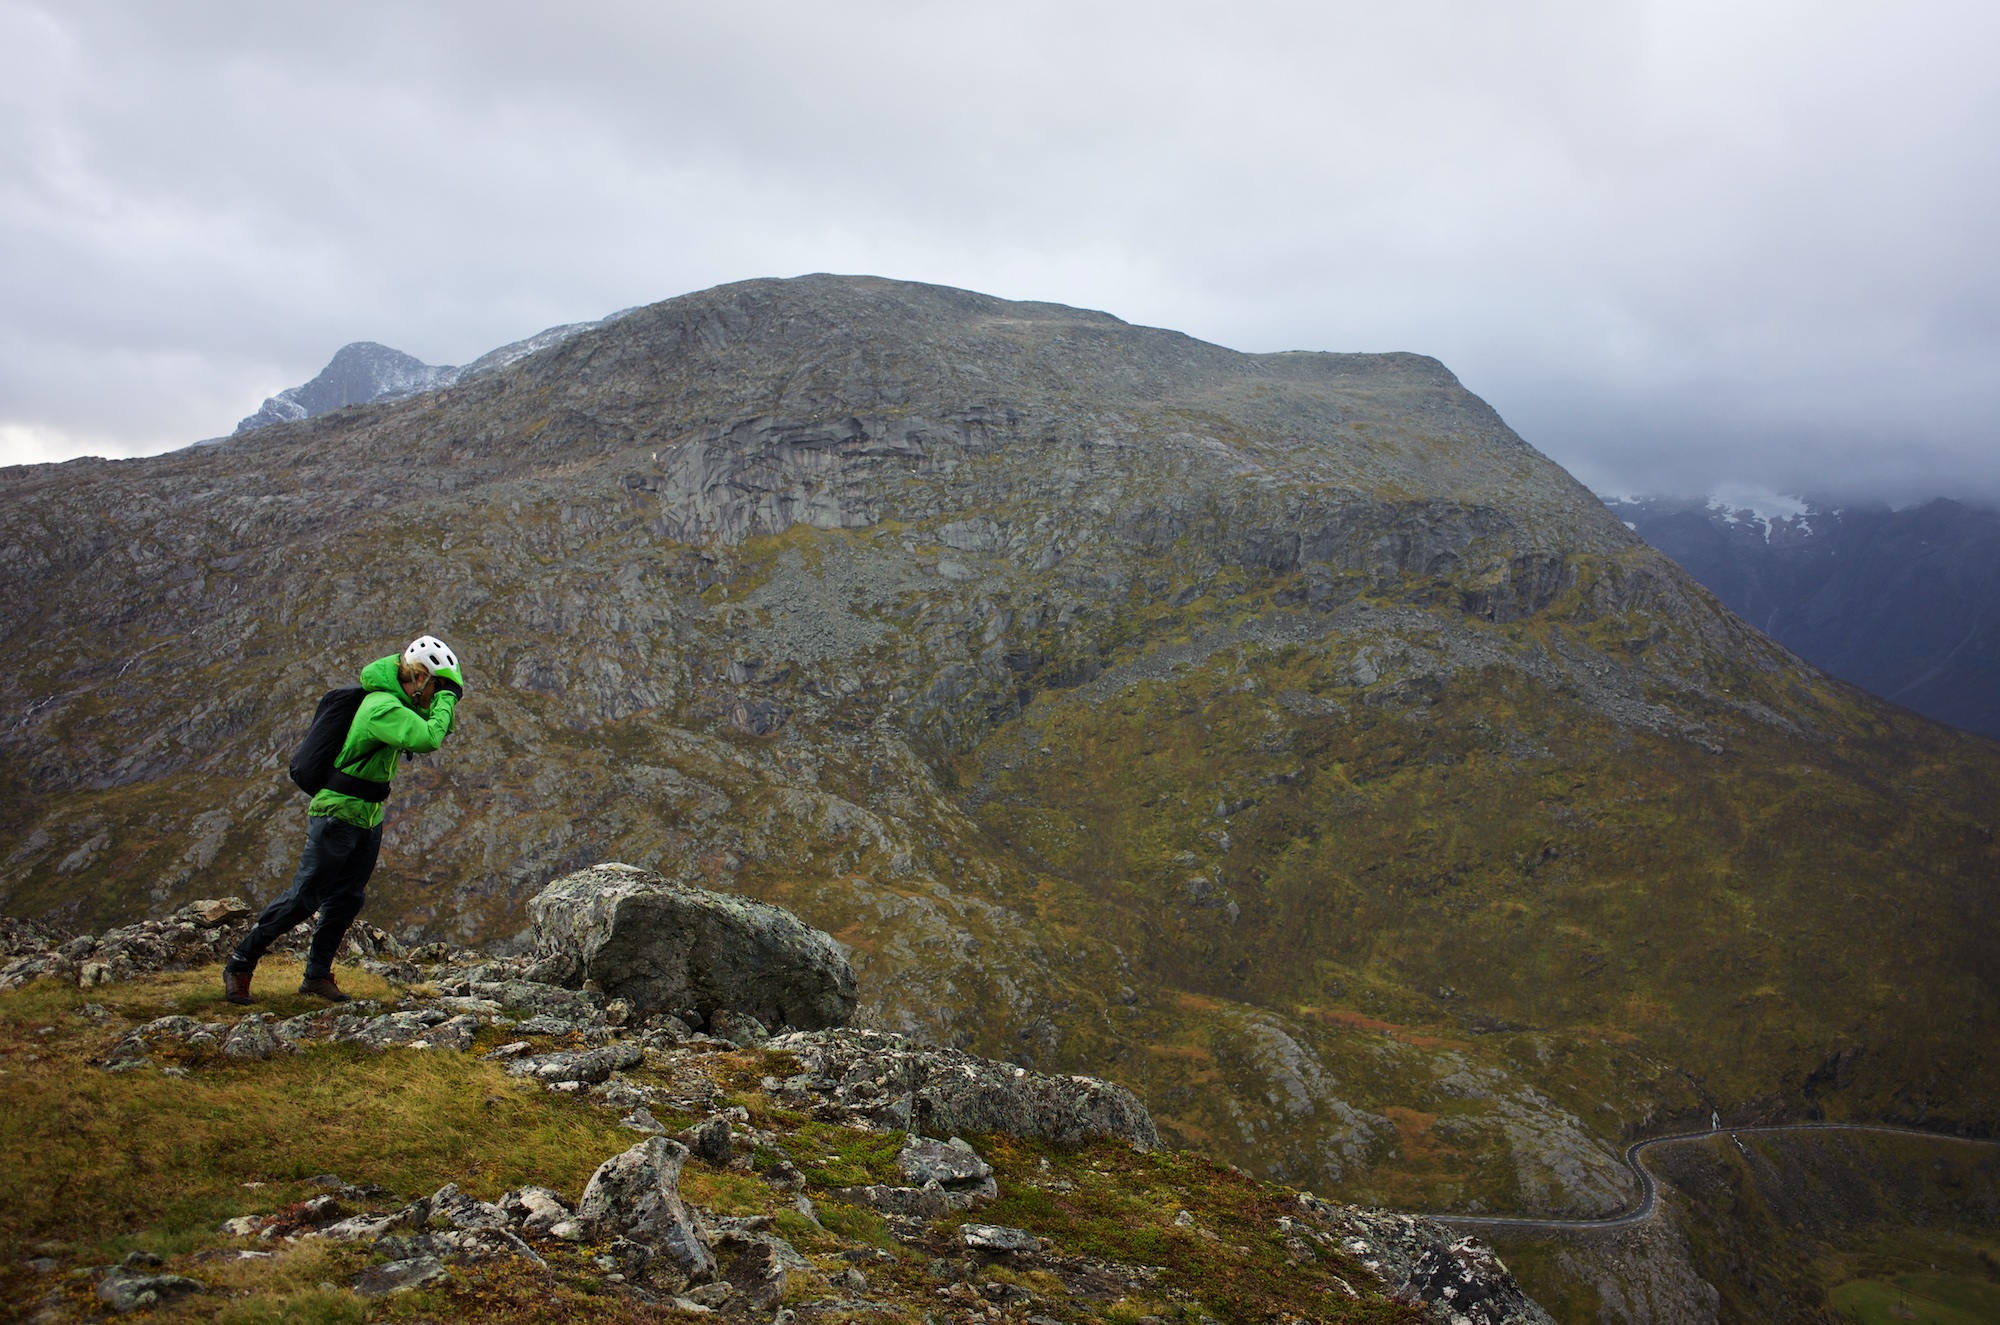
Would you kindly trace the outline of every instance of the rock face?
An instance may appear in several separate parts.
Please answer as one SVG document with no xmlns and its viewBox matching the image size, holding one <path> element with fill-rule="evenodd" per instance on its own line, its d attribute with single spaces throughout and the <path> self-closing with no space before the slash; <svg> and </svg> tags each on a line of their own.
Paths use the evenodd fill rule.
<svg viewBox="0 0 2000 1325">
<path fill-rule="evenodd" d="M 838 943 L 781 908 L 703 889 L 670 883 L 656 873 L 624 864 L 607 864 L 574 873 L 550 884 L 529 903 L 540 970 L 569 985 L 589 981 L 643 1013 L 676 1013 L 689 1008 L 706 1020 L 721 1011 L 754 1017 L 767 1028 L 815 1029 L 843 1025 L 852 1017 L 859 994 L 855 975 Z"/>
</svg>

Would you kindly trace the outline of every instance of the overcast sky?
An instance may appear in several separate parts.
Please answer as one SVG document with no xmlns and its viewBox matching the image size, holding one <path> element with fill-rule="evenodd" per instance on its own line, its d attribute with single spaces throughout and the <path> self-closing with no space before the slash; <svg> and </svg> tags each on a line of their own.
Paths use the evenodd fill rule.
<svg viewBox="0 0 2000 1325">
<path fill-rule="evenodd" d="M 536 330 L 740 278 L 859 271 L 1086 306 L 1244 349 L 1415 350 L 1439 356 L 1532 442 L 1602 491 L 1772 490 L 2000 498 L 2000 6 L 1982 2 L 1397 0 L 1393 3 L 840 3 L 174 3 L 0 0 L 0 461 L 152 452 L 227 432 L 268 394 L 310 378 L 342 343 L 375 339 L 434 363 L 458 363 Z"/>
</svg>

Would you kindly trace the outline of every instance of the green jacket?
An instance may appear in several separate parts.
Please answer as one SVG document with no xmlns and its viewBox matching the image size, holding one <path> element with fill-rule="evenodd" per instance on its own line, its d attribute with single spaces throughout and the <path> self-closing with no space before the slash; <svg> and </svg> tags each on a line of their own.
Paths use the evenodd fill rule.
<svg viewBox="0 0 2000 1325">
<path fill-rule="evenodd" d="M 429 708 L 418 708 L 405 694 L 397 678 L 398 655 L 391 655 L 371 662 L 362 669 L 359 680 L 366 691 L 336 761 L 336 766 L 354 777 L 383 782 L 392 781 L 400 752 L 427 753 L 439 749 L 450 729 L 456 698 L 449 690 L 437 694 Z M 329 789 L 318 792 L 309 804 L 309 817 L 332 817 L 362 828 L 373 828 L 383 820 L 384 803 L 364 801 Z"/>
</svg>

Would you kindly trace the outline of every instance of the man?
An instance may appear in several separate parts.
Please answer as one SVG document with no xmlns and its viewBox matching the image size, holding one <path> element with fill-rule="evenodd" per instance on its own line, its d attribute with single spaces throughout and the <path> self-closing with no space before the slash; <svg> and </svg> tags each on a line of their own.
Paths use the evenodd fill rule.
<svg viewBox="0 0 2000 1325">
<path fill-rule="evenodd" d="M 366 884 L 379 856 L 384 800 L 401 752 L 410 754 L 437 751 L 450 729 L 456 704 L 463 694 L 463 680 L 455 654 L 434 636 L 425 635 L 411 643 L 400 658 L 393 655 L 369 663 L 360 674 L 364 694 L 337 758 L 333 782 L 310 801 L 307 841 L 291 888 L 265 909 L 226 963 L 223 978 L 225 1000 L 235 1004 L 249 1004 L 251 977 L 259 960 L 272 943 L 316 911 L 318 915 L 299 992 L 337 1003 L 351 1001 L 332 978 L 332 963 L 349 926 L 364 904 Z"/>
</svg>

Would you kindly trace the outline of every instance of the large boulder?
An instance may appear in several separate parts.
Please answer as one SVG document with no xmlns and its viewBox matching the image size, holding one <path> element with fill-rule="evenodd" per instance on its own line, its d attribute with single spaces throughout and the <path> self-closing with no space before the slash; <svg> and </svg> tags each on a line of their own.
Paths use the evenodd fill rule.
<svg viewBox="0 0 2000 1325">
<path fill-rule="evenodd" d="M 845 1025 L 853 1014 L 858 995 L 856 978 L 838 942 L 779 907 L 667 881 L 654 872 L 611 862 L 557 879 L 529 902 L 540 977 L 575 989 L 590 980 L 611 997 L 627 999 L 638 1014 L 696 1012 L 705 1020 L 722 1010 L 754 1017 L 766 1027 L 810 1030 Z"/>
</svg>

